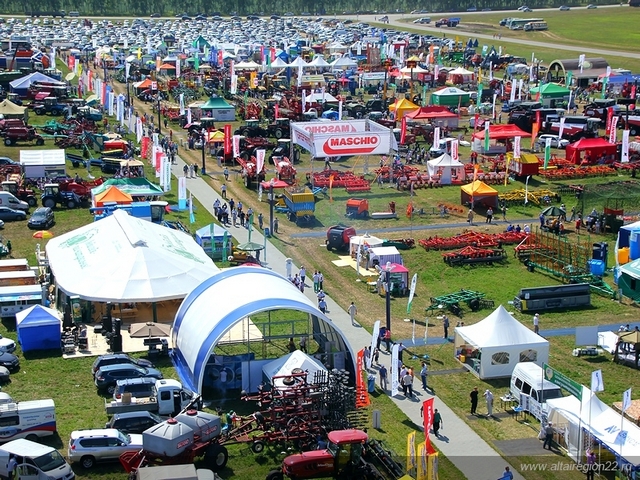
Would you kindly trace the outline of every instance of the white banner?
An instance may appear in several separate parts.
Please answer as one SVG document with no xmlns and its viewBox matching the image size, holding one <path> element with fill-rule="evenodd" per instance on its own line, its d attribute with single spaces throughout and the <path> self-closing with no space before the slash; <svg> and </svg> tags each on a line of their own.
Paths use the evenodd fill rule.
<svg viewBox="0 0 640 480">
<path fill-rule="evenodd" d="M 342 120 L 343 112 L 343 104 L 342 100 L 339 101 L 338 110 L 338 120 Z"/>
<path fill-rule="evenodd" d="M 440 127 L 435 127 L 434 129 L 433 140 L 433 144 L 436 148 L 439 146 L 440 140 Z"/>
<path fill-rule="evenodd" d="M 367 366 L 366 364 L 367 369 L 370 369 L 372 365 L 373 354 L 375 350 L 377 344 L 377 340 L 379 335 L 380 325 L 380 320 L 376 320 L 374 324 L 372 334 L 372 338 L 370 350 L 370 354 L 366 360 Z"/>
<path fill-rule="evenodd" d="M 566 120 L 565 117 L 561 117 L 560 119 L 559 126 L 559 134 L 558 132 L 559 139 L 562 139 L 563 131 L 564 131 L 565 121 Z"/>
<path fill-rule="evenodd" d="M 516 95 L 516 88 L 517 90 L 516 82 L 512 80 L 511 87 L 509 102 L 511 103 L 515 101 Z"/>
<path fill-rule="evenodd" d="M 182 176 L 178 177 L 178 199 L 186 202 L 187 196 L 187 187 L 186 189 L 187 183 L 186 179 L 187 180 L 185 176 Z"/>
<path fill-rule="evenodd" d="M 265 152 L 267 152 L 263 149 L 259 149 L 255 151 L 256 155 L 256 172 L 259 173 L 263 171 L 265 160 Z"/>
<path fill-rule="evenodd" d="M 630 407 L 632 402 L 632 398 L 631 393 L 632 395 L 632 389 L 630 388 L 623 393 L 622 410 L 623 414 Z"/>
<path fill-rule="evenodd" d="M 237 93 L 237 89 L 238 77 L 237 75 L 231 75 L 231 79 L 230 92 L 231 94 L 235 94 Z"/>
<path fill-rule="evenodd" d="M 518 99 L 520 100 L 522 99 L 523 87 L 523 79 L 521 78 L 518 83 Z"/>
<path fill-rule="evenodd" d="M 391 395 L 392 397 L 399 394 L 399 372 L 400 368 L 398 364 L 399 348 L 399 344 L 395 343 L 392 348 L 391 364 L 390 368 L 391 374 Z"/>
<path fill-rule="evenodd" d="M 235 157 L 239 157 L 240 153 L 240 136 L 235 134 L 232 138 L 233 156 Z"/>
<path fill-rule="evenodd" d="M 629 161 L 629 141 L 630 131 L 625 129 L 626 130 L 623 130 L 621 150 L 621 162 L 624 163 L 628 163 Z"/>
<path fill-rule="evenodd" d="M 187 108 L 187 122 L 188 124 L 192 123 L 192 112 L 190 108 Z"/>
<path fill-rule="evenodd" d="M 617 125 L 619 118 L 618 116 L 613 116 L 611 120 L 610 130 L 609 135 L 609 143 L 615 144 L 617 140 Z"/>
<path fill-rule="evenodd" d="M 517 135 L 514 139 L 513 151 L 513 155 L 515 159 L 519 159 L 521 155 L 521 137 Z"/>
<path fill-rule="evenodd" d="M 162 158 L 164 169 L 163 168 L 164 179 L 164 183 L 163 187 L 165 193 L 171 191 L 171 174 L 172 176 L 171 167 L 171 162 L 169 157 L 164 154 Z"/>
<path fill-rule="evenodd" d="M 302 109 L 302 113 L 306 112 L 307 98 L 306 91 L 304 90 L 302 90 L 301 101 Z"/>
<path fill-rule="evenodd" d="M 451 156 L 453 161 L 459 161 L 459 157 L 458 140 L 452 140 L 451 143 Z"/>
<path fill-rule="evenodd" d="M 185 108 L 184 93 L 180 93 L 179 98 L 179 103 L 180 115 L 184 115 L 185 113 Z"/>
<path fill-rule="evenodd" d="M 602 376 L 602 372 L 601 370 L 597 370 L 592 372 L 591 379 L 591 383 L 590 388 L 592 392 L 599 392 L 604 391 L 604 385 Z"/>
</svg>

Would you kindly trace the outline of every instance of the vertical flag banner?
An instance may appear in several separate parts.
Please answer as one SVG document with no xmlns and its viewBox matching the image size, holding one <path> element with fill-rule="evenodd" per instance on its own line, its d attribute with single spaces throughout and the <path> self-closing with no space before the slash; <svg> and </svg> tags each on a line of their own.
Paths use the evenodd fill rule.
<svg viewBox="0 0 640 480">
<path fill-rule="evenodd" d="M 611 127 L 613 116 L 613 107 L 609 107 L 607 110 L 606 126 L 606 130 L 605 132 L 607 136 L 608 134 L 609 136 Z"/>
<path fill-rule="evenodd" d="M 624 163 L 628 163 L 629 161 L 629 141 L 630 131 L 625 129 L 626 130 L 623 130 L 622 140 L 621 153 L 621 162 Z"/>
<path fill-rule="evenodd" d="M 404 115 L 401 121 L 401 127 L 400 144 L 403 145 L 405 144 L 406 140 L 407 121 L 407 117 L 405 116 Z"/>
<path fill-rule="evenodd" d="M 232 140 L 233 150 L 233 154 L 234 158 L 239 157 L 240 153 L 240 136 L 238 135 L 233 135 Z"/>
<path fill-rule="evenodd" d="M 617 139 L 617 125 L 619 118 L 618 116 L 614 116 L 611 121 L 611 124 L 609 136 L 609 143 L 616 143 Z"/>
<path fill-rule="evenodd" d="M 433 397 L 424 401 L 422 406 L 423 410 L 423 426 L 425 437 L 425 442 L 428 451 L 431 447 L 430 436 L 430 431 L 433 425 L 434 405 L 434 399 Z"/>
<path fill-rule="evenodd" d="M 571 72 L 567 72 L 566 78 L 565 81 L 565 85 L 566 87 L 570 87 L 572 83 L 573 73 Z"/>
<path fill-rule="evenodd" d="M 256 173 L 259 174 L 263 170 L 265 162 L 265 149 L 259 149 L 255 151 L 256 157 Z"/>
<path fill-rule="evenodd" d="M 520 136 L 516 136 L 515 138 L 514 136 L 513 153 L 513 157 L 518 160 L 521 156 L 521 138 Z"/>
<path fill-rule="evenodd" d="M 438 452 L 434 451 L 429 452 L 428 458 L 427 473 L 427 479 L 432 480 L 439 480 L 438 473 L 438 457 L 439 459 Z"/>
<path fill-rule="evenodd" d="M 482 83 L 478 83 L 477 90 L 478 102 L 481 102 L 483 89 L 484 88 Z"/>
<path fill-rule="evenodd" d="M 332 191 L 334 179 L 334 175 L 332 173 L 329 178 L 329 186 L 330 202 L 333 202 Z"/>
<path fill-rule="evenodd" d="M 192 123 L 192 112 L 191 108 L 187 108 L 187 123 Z"/>
<path fill-rule="evenodd" d="M 438 146 L 440 142 L 440 127 L 436 127 L 434 128 L 433 137 L 433 144 L 434 146 Z"/>
<path fill-rule="evenodd" d="M 165 155 L 164 157 L 163 155 L 164 166 L 165 164 L 164 171 L 164 176 L 165 174 L 163 189 L 164 187 L 164 192 L 168 192 L 171 191 L 171 162 L 169 157 Z"/>
<path fill-rule="evenodd" d="M 373 353 L 376 347 L 378 336 L 379 338 L 380 324 L 380 320 L 376 320 L 373 327 L 371 344 L 370 348 L 371 354 L 367 359 L 367 368 L 371 368 L 372 364 L 373 357 Z"/>
<path fill-rule="evenodd" d="M 230 92 L 231 94 L 235 94 L 237 93 L 237 89 L 238 79 L 237 75 L 231 75 L 231 79 Z"/>
<path fill-rule="evenodd" d="M 509 102 L 513 102 L 515 101 L 516 93 L 516 86 L 515 81 L 513 81 L 511 87 Z"/>
<path fill-rule="evenodd" d="M 184 93 L 180 93 L 179 98 L 179 103 L 180 115 L 184 115 L 185 113 L 185 106 Z"/>
<path fill-rule="evenodd" d="M 195 218 L 193 208 L 193 199 L 192 194 L 190 191 L 188 206 L 189 204 L 189 208 L 190 222 L 191 224 L 195 223 Z"/>
<path fill-rule="evenodd" d="M 631 406 L 632 400 L 631 396 L 632 390 L 631 388 L 630 388 L 623 393 L 622 407 L 622 411 L 623 413 Z"/>
<path fill-rule="evenodd" d="M 398 364 L 399 348 L 399 344 L 395 343 L 392 347 L 392 353 L 390 370 L 391 372 L 391 397 L 395 396 L 399 394 L 399 369 Z"/>
<path fill-rule="evenodd" d="M 565 125 L 565 118 L 563 115 L 560 119 L 559 126 L 559 131 L 558 135 L 559 139 L 562 139 L 563 134 Z"/>
<path fill-rule="evenodd" d="M 339 121 L 342 120 L 343 112 L 343 102 L 344 101 L 340 100 L 338 106 L 338 119 Z"/>
<path fill-rule="evenodd" d="M 418 445 L 417 454 L 418 459 L 417 462 L 416 480 L 427 480 L 427 454 L 425 442 L 423 442 Z"/>
<path fill-rule="evenodd" d="M 407 307 L 407 314 L 409 314 L 411 310 L 413 298 L 414 298 L 416 286 L 417 284 L 417 272 L 412 278 L 410 288 L 409 297 Z"/>
<path fill-rule="evenodd" d="M 232 129 L 231 131 L 232 126 L 229 124 L 225 124 L 224 127 L 224 152 L 225 156 L 230 155 L 232 152 Z"/>
<path fill-rule="evenodd" d="M 459 142 L 457 139 L 451 141 L 451 156 L 454 161 L 459 161 Z"/>
<path fill-rule="evenodd" d="M 508 158 L 507 158 L 505 163 L 505 167 L 504 186 L 508 185 L 507 184 L 509 179 L 509 173 L 510 161 L 512 161 Z"/>
<path fill-rule="evenodd" d="M 544 169 L 547 169 L 551 154 L 551 139 L 552 138 L 548 137 L 545 142 L 544 159 Z"/>
<path fill-rule="evenodd" d="M 186 185 L 186 177 L 180 176 L 178 179 L 178 206 L 179 210 L 186 210 L 186 201 L 187 197 L 186 192 L 187 192 Z"/>
<path fill-rule="evenodd" d="M 484 130 L 484 150 L 485 152 L 489 151 L 490 147 L 489 141 L 490 131 L 490 123 L 489 121 L 485 121 Z"/>
<path fill-rule="evenodd" d="M 601 370 L 597 370 L 592 372 L 591 379 L 591 391 L 594 392 L 599 392 L 604 391 L 604 385 L 602 376 L 602 372 Z"/>
<path fill-rule="evenodd" d="M 539 131 L 539 124 L 535 121 L 532 126 L 532 131 L 530 147 L 533 151 L 535 145 L 536 139 L 538 135 Z"/>
<path fill-rule="evenodd" d="M 413 470 L 417 470 L 416 455 L 416 432 L 414 431 L 407 435 L 407 457 L 408 457 L 406 469 L 407 473 L 409 473 Z"/>
</svg>

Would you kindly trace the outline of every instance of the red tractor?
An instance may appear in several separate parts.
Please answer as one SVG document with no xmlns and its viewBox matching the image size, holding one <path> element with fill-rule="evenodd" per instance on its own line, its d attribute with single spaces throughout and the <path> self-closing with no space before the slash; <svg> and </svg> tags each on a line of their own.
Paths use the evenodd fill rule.
<svg viewBox="0 0 640 480">
<path fill-rule="evenodd" d="M 26 202 L 27 202 L 30 207 L 36 207 L 38 202 L 34 190 L 25 189 L 18 181 L 12 180 L 8 180 L 1 183 L 2 191 L 7 191 L 13 194 L 17 198 Z"/>
<path fill-rule="evenodd" d="M 360 430 L 352 429 L 332 431 L 328 435 L 327 448 L 320 450 L 314 450 L 288 456 L 283 461 L 281 469 L 270 471 L 265 480 L 283 480 L 285 477 L 298 480 L 307 479 L 330 478 L 342 480 L 383 480 L 387 478 L 381 473 L 373 462 L 379 463 L 389 474 L 393 478 L 400 478 L 404 472 L 402 466 L 396 462 L 386 449 L 379 442 L 371 441 L 366 433 Z"/>
<path fill-rule="evenodd" d="M 244 180 L 244 183 L 247 188 L 251 188 L 254 184 L 256 186 L 266 178 L 266 172 L 264 164 L 259 172 L 257 170 L 256 158 L 254 156 L 250 156 L 246 151 L 235 159 L 242 168 L 242 176 Z"/>
</svg>

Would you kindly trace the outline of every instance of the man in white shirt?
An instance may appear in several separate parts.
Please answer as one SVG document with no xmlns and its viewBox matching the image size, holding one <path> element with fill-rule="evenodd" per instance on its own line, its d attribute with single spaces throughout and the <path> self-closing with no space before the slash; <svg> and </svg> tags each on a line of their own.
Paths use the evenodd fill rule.
<svg viewBox="0 0 640 480">
<path fill-rule="evenodd" d="M 539 315 L 540 314 L 536 313 L 533 318 L 534 333 L 538 334 L 539 332 Z"/>
</svg>

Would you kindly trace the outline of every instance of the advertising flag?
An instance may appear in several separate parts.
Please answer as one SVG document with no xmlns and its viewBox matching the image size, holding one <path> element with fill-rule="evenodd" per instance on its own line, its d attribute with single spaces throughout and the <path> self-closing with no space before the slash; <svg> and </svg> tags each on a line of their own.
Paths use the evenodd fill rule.
<svg viewBox="0 0 640 480">
<path fill-rule="evenodd" d="M 184 93 L 180 93 L 179 98 L 179 103 L 180 115 L 184 115 L 185 113 L 185 106 Z"/>
<path fill-rule="evenodd" d="M 225 124 L 224 127 L 224 141 L 223 145 L 224 151 L 225 156 L 230 155 L 232 152 L 232 126 L 229 124 Z"/>
<path fill-rule="evenodd" d="M 230 92 L 232 94 L 236 94 L 237 92 L 238 76 L 236 75 L 231 75 L 231 79 Z"/>
<path fill-rule="evenodd" d="M 399 369 L 398 364 L 399 348 L 399 344 L 395 343 L 392 347 L 392 353 L 390 370 L 391 372 L 391 397 L 395 396 L 399 394 Z"/>
<path fill-rule="evenodd" d="M 566 78 L 565 81 L 565 85 L 566 87 L 570 87 L 572 83 L 573 73 L 571 72 L 567 72 Z"/>
<path fill-rule="evenodd" d="M 509 102 L 513 102 L 515 101 L 516 93 L 516 85 L 514 80 L 511 85 L 510 95 Z"/>
<path fill-rule="evenodd" d="M 338 106 L 338 119 L 339 121 L 342 120 L 343 112 L 343 102 L 344 101 L 340 100 Z"/>
<path fill-rule="evenodd" d="M 187 108 L 187 123 L 192 123 L 192 113 L 191 108 Z"/>
<path fill-rule="evenodd" d="M 481 101 L 482 97 L 483 88 L 484 88 L 482 83 L 478 83 L 477 89 L 478 101 L 479 102 Z"/>
<path fill-rule="evenodd" d="M 332 173 L 329 178 L 329 188 L 330 202 L 333 202 L 332 191 L 334 179 L 334 175 Z"/>
<path fill-rule="evenodd" d="M 416 436 L 416 432 L 414 431 L 407 435 L 407 455 L 408 459 L 406 468 L 407 473 L 410 473 L 412 470 L 417 469 L 416 456 L 416 442 L 415 444 Z"/>
<path fill-rule="evenodd" d="M 433 145 L 437 146 L 440 142 L 440 127 L 435 127 L 433 133 Z"/>
<path fill-rule="evenodd" d="M 551 139 L 552 138 L 548 137 L 545 142 L 544 159 L 544 169 L 547 169 L 551 154 Z"/>
<path fill-rule="evenodd" d="M 424 401 L 422 406 L 423 412 L 423 425 L 427 450 L 431 449 L 430 435 L 430 431 L 433 425 L 434 405 L 434 399 L 433 397 Z M 397 346 L 395 344 L 394 348 Z"/>
<path fill-rule="evenodd" d="M 521 155 L 521 138 L 520 136 L 516 136 L 515 138 L 514 136 L 513 152 L 513 156 L 515 159 L 519 159 Z"/>
<path fill-rule="evenodd" d="M 534 122 L 532 126 L 532 133 L 530 147 L 533 151 L 535 143 L 539 130 L 539 127 L 537 122 Z"/>
<path fill-rule="evenodd" d="M 239 157 L 240 153 L 240 136 L 238 135 L 233 135 L 232 140 L 233 150 L 233 154 L 234 158 L 235 158 Z"/>
<path fill-rule="evenodd" d="M 451 141 L 451 156 L 454 161 L 459 161 L 459 142 L 457 139 Z"/>
<path fill-rule="evenodd" d="M 558 136 L 561 140 L 564 132 L 565 122 L 565 118 L 564 116 L 560 118 L 559 127 L 559 131 Z"/>
<path fill-rule="evenodd" d="M 602 371 L 601 370 L 597 370 L 592 372 L 591 377 L 591 391 L 593 392 L 597 392 L 604 391 L 604 387 L 602 375 Z"/>
<path fill-rule="evenodd" d="M 427 480 L 427 454 L 426 449 L 425 442 L 423 442 L 418 445 L 417 454 L 418 458 L 417 465 L 416 480 Z"/>
<path fill-rule="evenodd" d="M 190 222 L 191 224 L 195 223 L 195 218 L 193 208 L 193 199 L 192 194 L 190 191 L 189 200 L 189 208 Z"/>
<path fill-rule="evenodd" d="M 259 149 L 255 151 L 256 157 L 256 172 L 260 173 L 264 169 L 265 157 L 265 149 Z"/>
<path fill-rule="evenodd" d="M 401 129 L 400 144 L 403 145 L 405 144 L 406 140 L 407 119 L 407 118 L 408 117 L 404 116 L 403 117 L 401 121 Z"/>
<path fill-rule="evenodd" d="M 417 284 L 417 274 L 414 274 L 411 281 L 409 296 L 407 307 L 407 314 L 409 314 L 411 310 L 413 298 L 414 298 L 416 286 Z"/>
<path fill-rule="evenodd" d="M 609 143 L 615 144 L 617 140 L 617 125 L 619 118 L 620 117 L 614 116 L 611 121 L 610 131 L 609 136 Z"/>
<path fill-rule="evenodd" d="M 186 201 L 187 197 L 186 192 L 187 192 L 186 185 L 186 177 L 181 175 L 178 179 L 178 206 L 179 210 L 184 210 L 186 207 Z"/>
<path fill-rule="evenodd" d="M 608 107 L 610 108 L 607 108 L 606 130 L 605 132 L 607 136 L 610 135 L 611 123 L 612 123 L 613 115 L 613 107 Z"/>
<path fill-rule="evenodd" d="M 629 130 L 624 129 L 626 130 L 623 130 L 622 140 L 621 153 L 621 162 L 624 163 L 628 163 L 629 161 L 629 138 L 630 134 Z"/>
<path fill-rule="evenodd" d="M 371 352 L 374 352 L 375 348 L 376 348 L 377 340 L 379 336 L 380 326 L 380 320 L 376 320 L 373 327 L 372 335 L 372 339 L 370 349 Z M 373 355 L 369 355 L 367 359 L 367 368 L 371 368 L 372 365 Z"/>
<path fill-rule="evenodd" d="M 631 395 L 632 389 L 630 388 L 623 393 L 622 407 L 622 411 L 623 413 L 631 406 L 632 400 Z"/>
<path fill-rule="evenodd" d="M 489 151 L 490 147 L 490 142 L 489 144 L 490 136 L 490 121 L 485 121 L 484 128 L 484 148 L 485 152 Z"/>
</svg>

